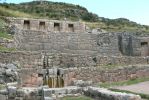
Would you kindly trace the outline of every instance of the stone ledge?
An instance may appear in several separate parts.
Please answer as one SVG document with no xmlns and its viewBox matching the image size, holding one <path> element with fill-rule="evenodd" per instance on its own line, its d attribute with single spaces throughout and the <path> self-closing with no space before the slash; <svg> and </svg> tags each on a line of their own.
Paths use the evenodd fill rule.
<svg viewBox="0 0 149 100">
<path fill-rule="evenodd" d="M 138 95 L 124 93 L 118 92 L 114 92 L 103 88 L 91 87 L 86 87 L 88 88 L 84 89 L 84 94 L 87 96 L 89 96 L 96 99 L 101 100 L 142 100 L 140 96 Z"/>
</svg>

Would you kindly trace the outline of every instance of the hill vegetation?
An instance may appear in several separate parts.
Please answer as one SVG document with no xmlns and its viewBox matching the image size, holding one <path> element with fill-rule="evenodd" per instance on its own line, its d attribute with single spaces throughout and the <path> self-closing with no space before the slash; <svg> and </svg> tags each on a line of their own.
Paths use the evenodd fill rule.
<svg viewBox="0 0 149 100">
<path fill-rule="evenodd" d="M 70 4 L 59 2 L 43 1 L 42 3 L 39 1 L 33 1 L 31 2 L 22 3 L 18 4 L 14 4 L 10 3 L 11 4 L 5 3 L 1 3 L 0 6 L 0 16 L 15 17 L 20 17 L 39 18 L 44 18 L 51 19 L 62 20 L 67 19 L 65 20 L 81 21 L 85 22 L 90 28 L 99 28 L 103 29 L 107 31 L 114 32 L 121 32 L 125 31 L 132 32 L 145 33 L 149 33 L 149 26 L 145 25 L 141 25 L 137 23 L 124 18 L 113 19 L 103 18 L 105 17 L 100 17 L 97 15 L 88 11 L 87 9 L 81 6 L 77 5 Z"/>
<path fill-rule="evenodd" d="M 0 37 L 8 39 L 12 39 L 12 37 L 9 33 L 8 35 L 8 25 L 6 21 L 3 17 L 0 17 Z M 1 47 L 0 46 L 0 48 L 1 48 Z"/>
</svg>

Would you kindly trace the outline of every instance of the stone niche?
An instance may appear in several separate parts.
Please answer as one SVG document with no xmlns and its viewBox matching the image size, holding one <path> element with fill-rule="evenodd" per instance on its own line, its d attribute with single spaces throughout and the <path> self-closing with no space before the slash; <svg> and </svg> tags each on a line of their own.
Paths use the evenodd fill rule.
<svg viewBox="0 0 149 100">
<path fill-rule="evenodd" d="M 55 20 L 39 19 L 35 19 L 23 18 L 9 18 L 11 23 L 17 26 L 15 27 L 21 30 L 36 31 L 43 31 L 58 32 L 62 32 L 66 33 L 69 32 L 73 32 L 78 33 L 87 31 L 85 29 L 85 24 L 81 22 L 66 21 L 65 19 L 65 21 Z"/>
<path fill-rule="evenodd" d="M 43 21 L 39 22 L 39 30 L 45 30 L 45 23 L 46 22 Z"/>
<path fill-rule="evenodd" d="M 24 20 L 24 24 L 23 29 L 30 29 L 30 21 L 28 20 Z"/>
<path fill-rule="evenodd" d="M 68 31 L 70 32 L 74 32 L 74 24 L 68 24 Z"/>
<path fill-rule="evenodd" d="M 60 31 L 60 23 L 54 23 L 54 31 Z"/>
<path fill-rule="evenodd" d="M 149 51 L 148 42 L 141 42 L 141 56 L 149 56 Z"/>
<path fill-rule="evenodd" d="M 140 41 L 139 45 L 140 47 L 139 51 L 140 49 L 140 56 L 147 57 L 145 56 L 149 56 L 149 37 L 144 37 L 146 36 L 142 37 L 139 37 Z"/>
</svg>

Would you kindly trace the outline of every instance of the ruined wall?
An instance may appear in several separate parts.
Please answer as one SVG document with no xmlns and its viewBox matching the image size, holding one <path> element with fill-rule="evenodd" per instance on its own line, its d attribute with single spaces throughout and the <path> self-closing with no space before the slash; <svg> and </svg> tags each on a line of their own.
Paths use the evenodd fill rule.
<svg viewBox="0 0 149 100">
<path fill-rule="evenodd" d="M 113 66 L 106 66 L 106 68 L 98 67 L 86 67 L 76 68 L 78 67 L 70 68 L 58 68 L 62 74 L 64 82 L 64 86 L 67 86 L 74 85 L 75 81 L 79 80 L 83 80 L 83 81 L 96 83 L 101 82 L 117 82 L 129 80 L 133 80 L 133 79 L 149 77 L 149 66 L 147 65 L 133 65 L 129 66 L 123 66 L 119 67 L 117 66 L 111 67 Z M 21 76 L 21 82 L 23 86 L 39 86 L 43 84 L 43 77 L 39 76 L 37 76 L 41 74 L 41 73 L 45 75 L 46 73 L 46 71 L 40 69 L 32 68 L 23 68 L 19 73 L 20 78 Z M 56 72 L 54 71 L 58 69 L 56 67 L 49 69 L 49 72 Z M 57 75 L 50 73 L 51 75 L 48 76 L 55 75 L 55 79 L 57 76 Z"/>
<path fill-rule="evenodd" d="M 82 33 L 62 32 L 49 32 L 51 31 L 45 32 L 41 31 L 23 30 L 18 30 L 15 34 L 15 42 L 16 48 L 20 50 L 33 51 L 45 51 L 51 53 L 63 53 L 76 54 L 95 55 L 100 55 L 111 56 L 109 55 L 118 56 L 124 55 L 127 56 L 147 56 L 149 55 L 149 51 L 148 42 L 141 42 L 146 40 L 145 39 L 137 37 L 134 35 L 130 33 L 88 33 L 86 32 Z M 147 43 L 146 48 L 141 49 L 144 45 L 140 43 Z M 144 50 L 145 54 L 143 55 L 142 53 Z"/>
<path fill-rule="evenodd" d="M 111 91 L 103 88 L 91 87 L 89 87 L 85 90 L 84 88 L 84 95 L 94 98 L 96 100 L 142 100 L 140 96 L 138 95 L 123 93 Z"/>
<path fill-rule="evenodd" d="M 49 67 L 51 67 L 56 66 L 61 68 L 80 67 L 90 67 L 104 65 L 125 65 L 142 64 L 147 64 L 149 63 L 148 59 L 149 59 L 148 57 L 135 57 L 119 56 L 121 57 L 113 56 L 102 56 L 94 55 L 96 56 L 86 55 L 68 54 L 54 53 L 56 54 L 51 53 L 47 53 L 46 56 L 48 57 Z M 16 63 L 20 65 L 20 67 L 27 67 L 34 68 L 43 67 L 43 60 L 45 53 L 35 52 L 0 52 L 0 62 L 3 63 Z"/>
<path fill-rule="evenodd" d="M 3 38 L 0 38 L 0 46 L 8 48 L 14 48 L 14 41 L 12 40 L 7 39 Z"/>
<path fill-rule="evenodd" d="M 141 53 L 140 47 L 141 49 L 141 41 L 140 43 L 141 39 L 137 37 L 134 33 L 130 34 L 131 33 L 119 33 L 118 36 L 118 43 L 120 52 L 124 55 L 129 56 L 140 56 L 141 55 L 140 51 Z"/>
<path fill-rule="evenodd" d="M 43 65 L 42 61 L 40 60 L 42 60 L 42 56 L 41 53 L 37 52 L 39 53 L 35 52 L 30 53 L 32 52 L 0 52 L 0 62 L 3 63 L 7 63 L 5 64 L 12 63 L 16 64 L 20 67 L 36 67 L 37 68 Z"/>
<path fill-rule="evenodd" d="M 86 68 L 82 68 L 72 69 L 68 69 L 69 71 L 68 70 L 68 75 L 70 78 L 65 81 L 68 81 L 68 83 L 71 83 L 71 81 L 75 80 L 92 81 L 95 83 L 100 82 L 116 82 L 128 80 L 133 79 L 140 78 L 149 77 L 149 66 L 147 65 L 138 66 L 140 65 L 135 65 L 133 66 L 125 66 L 116 68 L 116 67 L 111 69 L 105 68 L 107 69 L 103 69 L 99 67 L 98 68 L 96 67 L 88 68 L 90 67 Z M 71 76 L 73 77 L 70 77 Z"/>
<path fill-rule="evenodd" d="M 148 42 L 146 43 L 146 39 L 137 36 L 137 34 L 133 33 L 129 33 L 125 32 L 121 33 L 103 33 L 98 31 L 94 31 L 88 32 L 86 27 L 84 23 L 80 22 L 76 22 L 68 21 L 64 20 L 64 21 L 55 20 L 39 19 L 17 18 L 10 18 L 9 17 L 11 29 L 10 27 L 11 32 L 14 34 L 15 47 L 19 50 L 34 51 L 42 51 L 52 53 L 61 53 L 78 54 L 93 55 L 118 56 L 122 55 L 129 56 L 148 56 L 149 54 L 149 49 Z M 142 44 L 145 43 L 144 45 Z"/>
<path fill-rule="evenodd" d="M 7 18 L 9 19 L 11 23 L 10 24 L 14 26 L 15 24 L 16 28 L 17 28 L 21 30 L 27 30 L 38 31 L 42 31 L 46 32 L 44 31 L 57 32 L 63 32 L 61 33 L 65 32 L 65 33 L 69 32 L 73 32 L 78 33 L 85 32 L 85 24 L 81 22 L 65 21 L 67 20 L 63 21 L 59 20 L 53 20 L 41 19 L 37 19 L 21 18 Z"/>
<path fill-rule="evenodd" d="M 64 53 L 92 55 L 98 55 L 96 54 L 105 55 L 121 55 L 121 53 L 119 49 L 117 33 L 103 33 L 101 34 L 97 32 L 93 33 L 90 33 L 86 32 L 85 24 L 80 22 L 60 21 L 54 20 L 36 19 L 12 19 L 12 25 L 15 25 L 15 33 L 14 39 L 15 41 L 15 45 L 18 50 L 35 51 L 44 51 L 52 53 Z"/>
<path fill-rule="evenodd" d="M 62 53 L 77 54 L 96 55 L 98 54 L 103 55 L 120 55 L 120 51 L 118 49 L 118 42 L 117 35 L 111 33 L 109 36 L 109 33 L 101 34 L 82 33 L 58 33 L 48 32 L 30 31 L 26 30 L 26 31 L 21 30 L 16 33 L 15 40 L 16 45 L 19 50 L 34 51 L 44 51 L 52 53 Z"/>
<path fill-rule="evenodd" d="M 113 56 L 114 57 L 102 56 L 92 56 L 88 55 L 84 56 L 85 55 L 59 54 L 55 54 L 47 53 L 49 68 L 54 68 L 52 67 L 60 68 L 64 68 L 64 72 L 65 82 L 67 82 L 68 83 L 64 85 L 72 84 L 72 80 L 91 80 L 94 82 L 111 82 L 120 81 L 137 78 L 149 76 L 149 66 L 144 65 L 149 63 L 149 58 L 147 57 L 129 57 L 123 56 L 119 57 Z M 39 69 L 43 68 L 43 57 L 44 53 L 34 52 L 0 52 L 0 62 L 3 63 L 11 64 L 12 63 L 16 65 L 20 68 L 25 69 L 20 72 L 23 76 L 22 77 L 24 81 L 30 78 L 25 78 L 28 77 L 32 77 L 32 73 L 36 78 Z M 35 79 L 36 82 L 34 83 L 39 83 L 39 81 Z M 143 64 L 142 67 L 138 65 Z M 134 65 L 132 66 L 127 66 L 129 65 Z M 118 66 L 123 66 L 119 68 Z M 28 81 L 29 80 L 25 81 L 28 82 Z"/>
</svg>

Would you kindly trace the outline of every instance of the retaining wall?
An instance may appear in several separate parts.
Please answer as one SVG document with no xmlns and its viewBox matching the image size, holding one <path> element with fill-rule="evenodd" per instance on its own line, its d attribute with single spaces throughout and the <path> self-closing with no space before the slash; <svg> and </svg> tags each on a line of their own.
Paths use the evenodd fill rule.
<svg viewBox="0 0 149 100">
<path fill-rule="evenodd" d="M 47 53 L 46 56 L 49 59 L 47 60 L 50 68 L 54 67 L 55 66 L 62 68 L 66 68 L 83 67 L 89 67 L 105 65 L 129 65 L 144 64 L 148 64 L 149 62 L 149 57 L 140 57 L 122 56 L 101 56 L 96 55 L 92 56 L 90 55 L 68 54 L 70 53 L 66 54 L 57 53 L 55 54 L 51 53 Z M 22 67 L 28 67 L 33 68 L 42 67 L 43 65 L 43 61 L 45 53 L 39 52 L 26 52 L 20 51 L 22 52 L 0 52 L 0 62 L 3 63 L 16 63 Z"/>
</svg>

